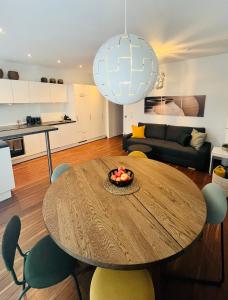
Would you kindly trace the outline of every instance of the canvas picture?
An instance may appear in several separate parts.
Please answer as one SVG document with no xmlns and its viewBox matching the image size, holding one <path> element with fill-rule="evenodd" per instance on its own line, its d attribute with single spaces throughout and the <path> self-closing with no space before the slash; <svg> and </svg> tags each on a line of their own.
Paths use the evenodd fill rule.
<svg viewBox="0 0 228 300">
<path fill-rule="evenodd" d="M 145 97 L 144 110 L 145 114 L 158 115 L 184 116 L 199 117 L 204 117 L 205 104 L 206 96 L 204 95 L 195 95 L 191 96 L 161 96 Z"/>
</svg>

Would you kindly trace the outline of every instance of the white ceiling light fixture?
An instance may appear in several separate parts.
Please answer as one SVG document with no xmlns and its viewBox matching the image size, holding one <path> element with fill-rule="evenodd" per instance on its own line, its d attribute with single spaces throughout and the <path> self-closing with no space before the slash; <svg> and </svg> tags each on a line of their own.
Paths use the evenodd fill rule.
<svg viewBox="0 0 228 300">
<path fill-rule="evenodd" d="M 58 58 L 57 63 L 60 64 L 61 62 L 60 58 L 59 60 Z"/>
<path fill-rule="evenodd" d="M 124 34 L 113 37 L 100 47 L 94 59 L 93 69 L 94 81 L 102 95 L 112 102 L 119 104 L 129 104 L 137 102 L 145 98 L 153 87 L 156 81 L 158 72 L 158 61 L 155 52 L 147 42 L 142 38 L 136 35 L 127 33 L 126 19 L 126 0 L 125 1 L 125 30 Z"/>
<path fill-rule="evenodd" d="M 28 53 L 27 55 L 30 59 L 32 57 L 31 53 Z"/>
</svg>

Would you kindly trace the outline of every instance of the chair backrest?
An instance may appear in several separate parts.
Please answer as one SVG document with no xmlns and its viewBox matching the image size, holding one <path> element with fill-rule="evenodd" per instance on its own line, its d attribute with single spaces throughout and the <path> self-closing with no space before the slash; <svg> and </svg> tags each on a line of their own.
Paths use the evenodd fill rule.
<svg viewBox="0 0 228 300">
<path fill-rule="evenodd" d="M 128 156 L 132 156 L 142 158 L 147 158 L 146 154 L 140 151 L 132 151 L 132 152 L 128 154 Z"/>
<path fill-rule="evenodd" d="M 61 164 L 55 168 L 53 172 L 51 177 L 51 181 L 52 183 L 57 180 L 58 177 L 70 168 L 70 164 L 66 163 L 62 164 Z"/>
<path fill-rule="evenodd" d="M 202 190 L 206 202 L 207 210 L 207 223 L 212 224 L 219 224 L 223 222 L 225 218 L 227 211 L 227 200 L 224 192 L 218 185 L 213 183 L 208 183 Z"/>
<path fill-rule="evenodd" d="M 7 270 L 12 272 L 13 270 L 14 263 L 16 250 L 17 249 L 21 228 L 21 222 L 19 217 L 17 216 L 13 216 L 8 223 L 6 227 L 3 235 L 2 244 L 2 254 Z"/>
</svg>

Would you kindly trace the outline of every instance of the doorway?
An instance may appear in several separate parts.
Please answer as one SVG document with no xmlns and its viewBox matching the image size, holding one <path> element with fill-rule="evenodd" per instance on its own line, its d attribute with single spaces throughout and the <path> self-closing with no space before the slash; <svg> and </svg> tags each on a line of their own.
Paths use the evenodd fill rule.
<svg viewBox="0 0 228 300">
<path fill-rule="evenodd" d="M 107 121 L 106 125 L 107 133 L 107 137 L 109 138 L 123 134 L 123 105 L 120 105 L 107 101 L 106 105 L 107 115 Z"/>
</svg>

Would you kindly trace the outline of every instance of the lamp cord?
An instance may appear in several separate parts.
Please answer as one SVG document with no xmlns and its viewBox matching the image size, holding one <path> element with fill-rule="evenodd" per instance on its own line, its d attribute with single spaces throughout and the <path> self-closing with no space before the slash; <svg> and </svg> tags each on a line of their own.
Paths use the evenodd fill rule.
<svg viewBox="0 0 228 300">
<path fill-rule="evenodd" d="M 125 22 L 124 27 L 125 25 L 125 31 L 124 32 L 126 36 L 127 34 L 127 0 L 125 0 Z"/>
</svg>

